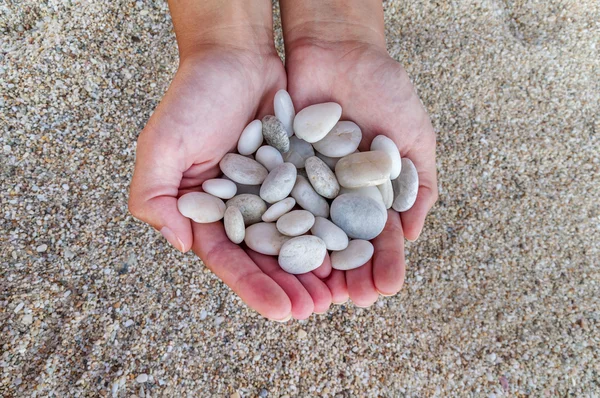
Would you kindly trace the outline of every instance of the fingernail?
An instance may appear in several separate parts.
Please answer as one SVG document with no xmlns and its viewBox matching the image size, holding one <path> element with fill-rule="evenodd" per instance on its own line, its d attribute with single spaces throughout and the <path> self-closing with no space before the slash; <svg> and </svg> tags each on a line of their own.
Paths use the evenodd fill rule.
<svg viewBox="0 0 600 398">
<path fill-rule="evenodd" d="M 186 251 L 183 243 L 175 234 L 171 229 L 165 226 L 160 231 L 160 232 L 167 241 L 173 246 L 182 252 Z"/>
<path fill-rule="evenodd" d="M 413 242 L 417 241 L 420 236 L 421 232 L 420 230 L 419 233 L 417 235 L 415 239 L 412 239 L 406 238 L 409 242 Z"/>
<path fill-rule="evenodd" d="M 292 318 L 292 314 L 290 313 L 287 317 L 279 320 L 272 319 L 272 321 L 283 323 L 284 323 L 288 321 Z"/>
<path fill-rule="evenodd" d="M 348 300 L 344 300 L 346 301 L 338 302 L 333 301 L 332 303 L 335 305 L 342 305 L 348 302 Z"/>
</svg>

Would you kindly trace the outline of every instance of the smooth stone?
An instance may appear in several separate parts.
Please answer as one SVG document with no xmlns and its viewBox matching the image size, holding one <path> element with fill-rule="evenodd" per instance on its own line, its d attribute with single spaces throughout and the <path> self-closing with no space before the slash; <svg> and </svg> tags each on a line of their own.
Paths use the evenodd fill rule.
<svg viewBox="0 0 600 398">
<path fill-rule="evenodd" d="M 292 100 L 289 94 L 286 90 L 281 89 L 275 94 L 274 101 L 274 112 L 276 117 L 281 121 L 285 128 L 289 137 L 294 134 L 293 127 L 293 121 L 296 114 Z"/>
<path fill-rule="evenodd" d="M 226 207 L 225 203 L 220 199 L 207 193 L 201 192 L 191 192 L 183 195 L 178 199 L 177 204 L 178 209 L 181 214 L 197 223 L 210 223 L 215 222 L 223 218 Z"/>
<path fill-rule="evenodd" d="M 295 185 L 291 192 L 291 196 L 295 199 L 298 205 L 304 209 L 310 211 L 314 216 L 329 217 L 329 203 L 315 191 L 307 179 L 302 176 L 297 176 Z"/>
<path fill-rule="evenodd" d="M 274 222 L 278 220 L 282 216 L 290 211 L 296 204 L 295 198 L 289 197 L 288 198 L 273 204 L 267 210 L 262 216 L 262 221 L 267 222 Z"/>
<path fill-rule="evenodd" d="M 289 236 L 299 236 L 309 231 L 314 224 L 315 218 L 311 212 L 304 210 L 294 210 L 280 217 L 277 221 L 276 226 L 280 233 Z"/>
<path fill-rule="evenodd" d="M 393 189 L 392 182 L 391 180 L 386 180 L 386 182 L 377 186 L 377 188 L 380 192 L 383 203 L 386 208 L 387 209 L 391 208 L 394 201 L 394 193 Z"/>
<path fill-rule="evenodd" d="M 314 148 L 316 150 L 324 155 L 335 158 L 346 156 L 356 151 L 362 139 L 362 133 L 360 127 L 353 122 L 349 121 L 339 121 L 323 139 L 313 144 Z"/>
<path fill-rule="evenodd" d="M 246 229 L 244 242 L 250 249 L 262 254 L 269 255 L 278 255 L 284 243 L 291 239 L 289 237 L 281 234 L 277 229 L 275 223 L 266 223 L 262 222 L 250 226 Z"/>
<path fill-rule="evenodd" d="M 244 240 L 245 234 L 245 225 L 243 217 L 241 212 L 238 207 L 231 206 L 226 209 L 224 216 L 224 226 L 226 234 L 230 240 L 234 243 L 239 244 Z"/>
<path fill-rule="evenodd" d="M 268 203 L 274 203 L 282 200 L 289 196 L 295 184 L 297 173 L 295 166 L 291 163 L 283 163 L 271 171 L 263 183 L 260 189 L 260 197 Z"/>
<path fill-rule="evenodd" d="M 247 185 L 236 183 L 234 182 L 237 188 L 237 192 L 236 193 L 237 195 L 246 194 L 253 194 L 259 196 L 260 190 L 260 185 Z M 225 175 L 224 175 L 220 178 L 231 181 L 231 179 Z"/>
<path fill-rule="evenodd" d="M 387 211 L 381 202 L 370 197 L 358 194 L 344 194 L 339 196 L 332 202 L 331 209 L 331 220 L 347 234 L 350 238 L 370 240 L 378 236 L 384 229 L 387 218 Z"/>
<path fill-rule="evenodd" d="M 274 116 L 270 115 L 266 115 L 262 120 L 262 133 L 267 143 L 281 152 L 284 153 L 288 151 L 290 147 L 290 143 L 288 135 L 286 130 L 282 122 Z"/>
<path fill-rule="evenodd" d="M 339 104 L 332 102 L 315 104 L 302 109 L 294 118 L 293 126 L 296 136 L 310 143 L 317 142 L 324 138 L 340 119 L 342 112 L 342 108 Z"/>
<path fill-rule="evenodd" d="M 394 141 L 388 137 L 383 135 L 377 135 L 373 140 L 370 147 L 371 151 L 375 151 L 378 150 L 386 152 L 389 156 L 392 162 L 392 165 L 390 173 L 390 179 L 394 179 L 398 177 L 401 171 L 402 166 L 400 153 L 398 148 Z"/>
<path fill-rule="evenodd" d="M 327 251 L 325 243 L 319 238 L 315 236 L 307 235 L 293 238 L 284 243 L 280 251 L 278 259 L 279 264 L 283 270 L 291 274 L 301 274 L 309 272 L 319 267 L 324 261 Z"/>
<path fill-rule="evenodd" d="M 266 168 L 256 161 L 239 154 L 231 153 L 227 153 L 222 159 L 219 164 L 221 171 L 234 182 L 246 185 L 257 185 L 262 183 L 268 175 L 268 172 Z"/>
<path fill-rule="evenodd" d="M 340 158 L 335 158 L 326 156 L 318 152 L 316 152 L 315 155 L 326 163 L 331 170 L 335 170 L 335 167 Z"/>
<path fill-rule="evenodd" d="M 351 188 L 346 188 L 342 187 L 340 190 L 339 195 L 351 193 L 358 194 L 370 197 L 384 204 L 381 193 L 376 186 L 367 186 L 369 187 Z"/>
<path fill-rule="evenodd" d="M 389 178 L 392 163 L 390 157 L 384 151 L 369 151 L 365 152 L 354 153 L 341 158 L 336 165 L 335 172 L 337 178 L 340 185 L 347 188 L 357 188 L 367 186 L 375 186 L 383 183 Z"/>
<path fill-rule="evenodd" d="M 324 241 L 328 250 L 344 250 L 348 245 L 349 240 L 348 237 L 344 231 L 328 219 L 321 217 L 316 217 L 314 224 L 310 231 L 311 231 L 312 235 L 319 237 Z"/>
<path fill-rule="evenodd" d="M 284 162 L 281 154 L 276 148 L 266 145 L 259 148 L 255 155 L 255 159 L 260 163 L 270 172 L 276 167 Z"/>
<path fill-rule="evenodd" d="M 314 149 L 311 144 L 293 135 L 290 139 L 290 150 L 286 153 L 283 156 L 284 161 L 293 163 L 298 169 L 304 168 L 306 159 L 310 157 L 315 155 Z"/>
<path fill-rule="evenodd" d="M 261 145 L 263 140 L 262 127 L 262 122 L 259 120 L 254 120 L 247 125 L 242 132 L 237 145 L 238 153 L 242 155 L 250 155 L 257 151 L 257 150 Z"/>
<path fill-rule="evenodd" d="M 412 161 L 407 158 L 402 158 L 402 169 L 398 178 L 392 181 L 395 199 L 392 206 L 395 211 L 402 212 L 409 210 L 414 204 L 418 195 L 419 182 L 418 173 Z"/>
<path fill-rule="evenodd" d="M 229 199 L 233 197 L 237 192 L 237 186 L 233 181 L 224 179 L 216 178 L 218 179 L 211 179 L 207 180 L 202 183 L 202 188 L 205 192 L 222 199 Z"/>
<path fill-rule="evenodd" d="M 262 216 L 265 212 L 267 208 L 266 204 L 259 196 L 251 194 L 242 194 L 234 197 L 226 202 L 226 206 L 229 207 L 233 206 L 238 208 L 242 215 L 246 226 L 260 222 Z"/>
<path fill-rule="evenodd" d="M 340 188 L 340 186 L 332 170 L 322 160 L 315 156 L 312 156 L 305 161 L 305 168 L 309 181 L 317 193 L 325 198 L 332 199 L 338 195 Z"/>
<path fill-rule="evenodd" d="M 374 248 L 371 242 L 359 239 L 350 241 L 347 248 L 341 251 L 336 251 L 331 254 L 331 258 L 332 268 L 339 270 L 349 270 L 357 268 L 368 262 L 372 257 L 374 253 Z"/>
</svg>

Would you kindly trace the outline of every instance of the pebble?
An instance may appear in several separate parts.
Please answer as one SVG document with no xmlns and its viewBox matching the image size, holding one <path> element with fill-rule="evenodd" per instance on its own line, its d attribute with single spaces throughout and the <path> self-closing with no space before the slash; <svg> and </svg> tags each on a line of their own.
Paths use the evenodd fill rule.
<svg viewBox="0 0 600 398">
<path fill-rule="evenodd" d="M 370 197 L 358 194 L 342 194 L 333 201 L 331 207 L 331 220 L 347 234 L 351 238 L 369 240 L 374 238 L 381 233 L 387 220 L 387 212 L 382 202 L 376 200 Z"/>
<path fill-rule="evenodd" d="M 284 162 L 281 154 L 276 148 L 266 145 L 259 148 L 255 155 L 255 159 L 260 163 L 270 172 L 276 167 Z"/>
<path fill-rule="evenodd" d="M 267 143 L 283 153 L 287 152 L 290 148 L 290 143 L 288 135 L 286 130 L 283 124 L 276 117 L 271 115 L 266 115 L 262 120 L 262 133 Z"/>
<path fill-rule="evenodd" d="M 322 160 L 315 156 L 312 156 L 305 161 L 305 169 L 307 173 L 309 181 L 317 193 L 325 198 L 332 199 L 336 197 L 340 190 L 340 186 L 333 172 Z"/>
<path fill-rule="evenodd" d="M 349 270 L 357 268 L 363 265 L 372 258 L 375 249 L 370 241 L 357 239 L 350 241 L 346 249 L 340 251 L 336 251 L 331 254 L 332 269 L 343 270 Z"/>
<path fill-rule="evenodd" d="M 48 247 L 46 244 L 44 244 L 37 246 L 36 249 L 37 252 L 41 253 L 46 251 Z"/>
<path fill-rule="evenodd" d="M 294 164 L 296 168 L 300 169 L 305 167 L 305 161 L 310 157 L 315 155 L 313 146 L 309 143 L 293 135 L 290 139 L 290 150 L 282 156 L 285 162 L 290 162 Z"/>
<path fill-rule="evenodd" d="M 392 164 L 390 157 L 384 151 L 369 151 L 350 154 L 340 159 L 336 165 L 335 172 L 338 181 L 341 186 L 349 188 L 355 188 L 367 186 L 375 186 L 384 183 L 389 177 Z"/>
<path fill-rule="evenodd" d="M 242 215 L 245 225 L 248 226 L 260 222 L 263 215 L 267 208 L 266 204 L 259 196 L 251 194 L 242 194 L 234 197 L 226 202 L 226 206 L 229 207 L 233 206 L 238 208 Z"/>
<path fill-rule="evenodd" d="M 283 270 L 291 274 L 303 274 L 311 271 L 319 267 L 324 261 L 327 251 L 326 246 L 322 239 L 315 236 L 305 235 L 292 238 L 283 244 L 280 251 L 278 259 L 279 264 Z"/>
<path fill-rule="evenodd" d="M 314 154 L 330 167 L 331 170 L 335 170 L 335 167 L 340 158 L 329 157 L 322 154 L 318 152 L 317 152 Z"/>
<path fill-rule="evenodd" d="M 331 157 L 338 158 L 346 156 L 356 151 L 362 139 L 362 133 L 360 127 L 352 121 L 339 121 L 323 139 L 313 144 L 315 150 L 324 155 Z"/>
<path fill-rule="evenodd" d="M 135 323 L 136 322 L 131 319 L 127 320 L 124 324 L 124 327 L 128 328 L 129 327 L 133 326 Z"/>
<path fill-rule="evenodd" d="M 275 223 L 266 223 L 262 222 L 250 226 L 246 230 L 246 235 L 244 241 L 248 248 L 262 254 L 269 255 L 277 255 L 279 254 L 283 244 L 290 240 L 291 238 L 280 233 L 277 229 Z"/>
<path fill-rule="evenodd" d="M 229 206 L 226 210 L 224 214 L 224 226 L 226 234 L 230 240 L 234 243 L 239 244 L 244 241 L 245 233 L 245 224 L 244 219 L 241 212 L 238 207 L 234 206 Z"/>
<path fill-rule="evenodd" d="M 262 122 L 259 120 L 254 120 L 248 124 L 242 132 L 238 142 L 237 149 L 239 154 L 244 155 L 250 155 L 257 151 L 257 150 L 261 145 L 263 141 L 262 126 Z"/>
<path fill-rule="evenodd" d="M 323 139 L 339 120 L 343 111 L 339 104 L 332 102 L 315 104 L 302 109 L 294 119 L 293 126 L 296 136 L 310 143 L 314 143 Z"/>
<path fill-rule="evenodd" d="M 278 166 L 270 172 L 260 188 L 260 197 L 268 203 L 274 203 L 285 199 L 291 192 L 295 184 L 297 174 L 296 167 L 291 163 L 286 162 Z"/>
<path fill-rule="evenodd" d="M 331 221 L 322 217 L 316 217 L 314 224 L 310 230 L 313 235 L 322 239 L 325 243 L 328 250 L 344 250 L 348 245 L 349 240 L 345 232 Z"/>
<path fill-rule="evenodd" d="M 392 181 L 395 198 L 392 206 L 395 211 L 402 212 L 409 210 L 414 204 L 417 197 L 419 185 L 418 173 L 412 161 L 407 158 L 402 158 L 402 170 L 398 178 Z"/>
<path fill-rule="evenodd" d="M 225 203 L 220 199 L 207 193 L 199 192 L 191 192 L 183 195 L 178 199 L 177 204 L 178 209 L 181 214 L 197 223 L 210 223 L 218 221 L 223 218 L 226 207 Z"/>
<path fill-rule="evenodd" d="M 343 194 L 352 193 L 358 194 L 370 197 L 382 203 L 384 203 L 382 195 L 377 186 L 367 186 L 369 187 L 351 188 L 341 188 L 338 196 Z"/>
<path fill-rule="evenodd" d="M 305 330 L 301 329 L 298 332 L 298 337 L 299 339 L 303 339 L 307 338 L 308 333 Z"/>
<path fill-rule="evenodd" d="M 274 222 L 278 220 L 282 216 L 290 211 L 296 204 L 295 198 L 289 197 L 288 198 L 273 204 L 266 211 L 262 216 L 262 221 L 267 222 Z"/>
<path fill-rule="evenodd" d="M 22 301 L 21 303 L 20 303 L 15 307 L 13 311 L 14 313 L 18 313 L 22 308 L 23 310 L 24 304 Z"/>
<path fill-rule="evenodd" d="M 329 217 L 329 205 L 327 201 L 316 192 L 306 178 L 301 176 L 297 176 L 295 185 L 291 192 L 291 196 L 295 199 L 298 205 L 304 209 L 310 211 L 314 216 Z"/>
<path fill-rule="evenodd" d="M 257 185 L 262 183 L 268 174 L 267 169 L 262 165 L 256 161 L 247 157 L 238 154 L 228 153 L 222 159 L 219 164 L 221 171 L 234 182 L 247 185 Z"/>
<path fill-rule="evenodd" d="M 24 325 L 31 325 L 33 322 L 33 318 L 32 314 L 25 314 L 21 319 L 21 323 Z"/>
<path fill-rule="evenodd" d="M 315 217 L 309 211 L 303 210 L 294 210 L 280 217 L 277 221 L 276 226 L 279 232 L 288 236 L 299 236 L 309 231 L 315 223 Z"/>
<path fill-rule="evenodd" d="M 373 140 L 370 147 L 371 151 L 381 150 L 387 153 L 391 159 L 392 165 L 390 173 L 390 179 L 394 179 L 398 177 L 400 173 L 402 165 L 401 161 L 401 157 L 398 148 L 393 140 L 386 136 L 382 135 L 377 135 Z"/>
<path fill-rule="evenodd" d="M 294 134 L 293 127 L 293 121 L 296 114 L 292 100 L 289 94 L 286 90 L 281 89 L 275 94 L 274 101 L 274 112 L 276 117 L 281 121 L 285 128 L 289 137 Z"/>
<path fill-rule="evenodd" d="M 202 189 L 207 193 L 222 199 L 229 199 L 233 197 L 237 192 L 237 186 L 233 181 L 225 179 L 219 178 L 206 180 L 202 184 Z"/>
<path fill-rule="evenodd" d="M 391 180 L 386 180 L 386 182 L 377 186 L 377 188 L 380 192 L 383 203 L 386 208 L 387 209 L 391 208 L 394 200 L 394 193 L 393 189 L 392 182 Z"/>
<path fill-rule="evenodd" d="M 148 381 L 148 375 L 146 374 L 141 374 L 136 377 L 136 382 L 139 383 L 144 383 Z"/>
</svg>

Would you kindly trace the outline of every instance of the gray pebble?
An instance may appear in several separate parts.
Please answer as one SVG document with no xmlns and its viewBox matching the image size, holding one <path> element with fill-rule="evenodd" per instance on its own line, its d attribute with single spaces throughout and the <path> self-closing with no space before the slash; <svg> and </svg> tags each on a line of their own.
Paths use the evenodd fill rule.
<svg viewBox="0 0 600 398">
<path fill-rule="evenodd" d="M 295 206 L 296 202 L 294 198 L 288 196 L 288 198 L 273 204 L 267 210 L 262 217 L 263 222 L 274 222 L 278 220 L 278 218 L 287 213 Z"/>
<path fill-rule="evenodd" d="M 258 162 L 242 155 L 231 153 L 227 153 L 222 159 L 219 164 L 221 170 L 228 178 L 237 183 L 248 185 L 257 185 L 262 183 L 268 174 L 267 169 Z"/>
<path fill-rule="evenodd" d="M 275 116 L 267 115 L 262 120 L 262 132 L 265 139 L 268 144 L 273 147 L 284 153 L 288 152 L 290 148 L 290 141 L 286 129 L 282 122 L 278 120 Z"/>
<path fill-rule="evenodd" d="M 234 206 L 239 209 L 243 217 L 245 225 L 247 226 L 261 221 L 261 218 L 267 208 L 266 203 L 258 196 L 251 194 L 242 194 L 234 197 L 226 202 L 226 207 Z"/>
<path fill-rule="evenodd" d="M 289 236 L 299 236 L 309 231 L 315 222 L 315 217 L 309 211 L 303 210 L 294 210 L 282 216 L 277 220 L 276 227 L 283 234 Z"/>
<path fill-rule="evenodd" d="M 291 192 L 295 184 L 297 172 L 295 166 L 291 163 L 284 163 L 274 168 L 271 172 L 270 172 L 260 188 L 260 197 L 268 203 L 274 203 L 285 199 Z"/>
<path fill-rule="evenodd" d="M 290 237 L 284 235 L 279 232 L 274 223 L 263 223 L 261 222 L 248 227 L 246 230 L 244 242 L 250 249 L 262 254 L 269 255 L 278 255 L 284 243 L 288 241 Z"/>
<path fill-rule="evenodd" d="M 316 192 L 306 178 L 301 176 L 297 176 L 295 185 L 290 195 L 295 199 L 297 204 L 304 209 L 310 211 L 313 215 L 327 218 L 329 215 L 329 205 L 327 201 Z"/>
<path fill-rule="evenodd" d="M 325 243 L 319 237 L 308 235 L 293 238 L 283 244 L 280 251 L 278 259 L 279 264 L 283 270 L 291 274 L 301 274 L 309 272 L 319 267 L 324 261 L 327 251 Z"/>
<path fill-rule="evenodd" d="M 350 242 L 345 250 L 333 252 L 331 255 L 332 268 L 339 270 L 349 270 L 357 268 L 365 264 L 372 258 L 374 252 L 374 248 L 370 241 L 357 239 Z"/>
<path fill-rule="evenodd" d="M 349 240 L 345 232 L 331 221 L 322 217 L 316 217 L 314 224 L 311 230 L 312 235 L 319 237 L 324 241 L 328 250 L 344 250 L 348 245 Z"/>
<path fill-rule="evenodd" d="M 331 220 L 345 232 L 351 238 L 369 240 L 374 238 L 380 234 L 384 228 L 387 218 L 387 211 L 381 202 L 369 197 L 358 194 L 342 194 L 335 199 L 331 206 Z"/>
<path fill-rule="evenodd" d="M 407 158 L 403 158 L 402 161 L 401 171 L 399 177 L 392 181 L 395 199 L 392 206 L 395 211 L 402 212 L 409 210 L 414 204 L 418 195 L 419 182 L 418 173 L 412 161 Z"/>
</svg>

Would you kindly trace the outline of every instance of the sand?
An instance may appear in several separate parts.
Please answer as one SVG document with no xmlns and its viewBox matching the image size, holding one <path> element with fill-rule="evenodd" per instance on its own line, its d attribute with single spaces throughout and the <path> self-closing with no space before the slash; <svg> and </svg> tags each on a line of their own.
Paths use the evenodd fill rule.
<svg viewBox="0 0 600 398">
<path fill-rule="evenodd" d="M 407 245 L 408 270 L 405 287 L 398 296 L 382 298 L 369 310 L 347 303 L 302 322 L 272 323 L 248 309 L 191 254 L 178 254 L 153 229 L 129 216 L 126 204 L 134 162 L 136 137 L 168 85 L 177 65 L 177 52 L 167 6 L 162 2 L 69 2 L 27 0 L 0 4 L 0 205 L 0 396 L 236 396 L 240 397 L 323 396 L 593 396 L 600 394 L 600 24 L 600 4 L 597 0 L 549 1 L 476 0 L 459 2 L 385 1 L 389 52 L 405 65 L 438 131 L 439 202 L 433 209 L 420 240 Z M 281 51 L 280 31 L 275 39 Z"/>
</svg>

